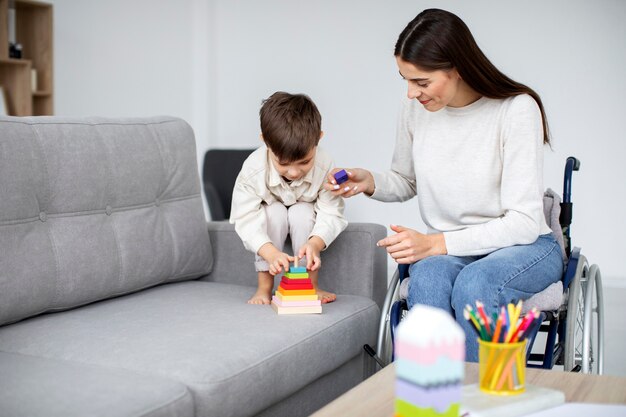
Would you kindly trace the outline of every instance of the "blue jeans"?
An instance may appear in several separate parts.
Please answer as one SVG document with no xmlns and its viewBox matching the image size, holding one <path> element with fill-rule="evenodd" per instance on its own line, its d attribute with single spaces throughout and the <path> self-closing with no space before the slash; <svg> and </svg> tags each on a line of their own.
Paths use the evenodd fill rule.
<svg viewBox="0 0 626 417">
<path fill-rule="evenodd" d="M 409 309 L 416 304 L 422 304 L 437 307 L 449 312 L 463 329 L 466 336 L 466 361 L 478 362 L 478 349 L 477 334 L 471 325 L 463 318 L 463 309 L 468 304 L 474 307 L 477 300 L 483 301 L 487 315 L 498 310 L 500 305 L 527 299 L 562 278 L 563 264 L 561 250 L 552 233 L 539 236 L 534 243 L 503 248 L 486 255 L 461 257 L 448 255 L 432 256 L 416 262 L 409 267 L 409 294 L 407 300 Z"/>
</svg>

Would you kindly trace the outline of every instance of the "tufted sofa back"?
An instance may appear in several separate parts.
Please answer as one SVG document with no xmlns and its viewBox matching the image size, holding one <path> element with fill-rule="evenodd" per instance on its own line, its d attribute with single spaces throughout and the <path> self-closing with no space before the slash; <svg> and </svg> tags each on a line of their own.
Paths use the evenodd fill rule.
<svg viewBox="0 0 626 417">
<path fill-rule="evenodd" d="M 208 274 L 212 266 L 211 249 L 202 206 L 194 137 L 191 127 L 181 119 L 166 117 L 118 119 L 41 117 L 0 117 L 0 325 L 20 320 L 41 313 L 66 309 L 136 291 L 166 282 L 192 279 Z"/>
</svg>

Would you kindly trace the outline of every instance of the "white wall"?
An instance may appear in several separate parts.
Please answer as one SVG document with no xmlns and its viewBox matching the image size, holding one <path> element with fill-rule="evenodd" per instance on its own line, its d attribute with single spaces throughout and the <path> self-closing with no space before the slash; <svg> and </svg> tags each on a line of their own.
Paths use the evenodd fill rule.
<svg viewBox="0 0 626 417">
<path fill-rule="evenodd" d="M 393 46 L 401 30 L 420 11 L 428 7 L 441 7 L 456 13 L 468 24 L 479 44 L 494 63 L 512 78 L 532 86 L 543 97 L 554 139 L 553 150 L 546 149 L 545 185 L 561 193 L 564 160 L 572 154 L 582 159 L 582 167 L 573 180 L 574 219 L 572 236 L 591 261 L 600 265 L 605 278 L 618 279 L 625 285 L 626 224 L 623 215 L 626 198 L 623 134 L 626 61 L 626 2 L 605 0 L 596 2 L 563 0 L 555 1 L 430 1 L 398 0 L 391 2 L 371 0 L 334 1 L 242 0 L 216 0 L 214 14 L 216 33 L 214 54 L 217 66 L 213 82 L 216 99 L 216 135 L 210 139 L 216 147 L 246 147 L 258 145 L 258 111 L 261 100 L 276 90 L 307 93 L 316 101 L 322 113 L 325 136 L 322 145 L 331 150 L 340 166 L 360 166 L 382 171 L 389 166 L 394 140 L 396 114 L 400 97 L 405 94 L 405 86 L 398 75 L 393 56 Z M 384 224 L 395 223 L 423 229 L 415 200 L 400 204 L 385 204 L 358 197 L 347 202 L 347 215 L 350 221 L 372 221 Z"/>
<path fill-rule="evenodd" d="M 490 59 L 508 75 L 535 88 L 544 100 L 554 139 L 553 151 L 546 149 L 545 185 L 561 192 L 563 163 L 568 154 L 580 157 L 583 166 L 573 181 L 574 217 L 573 236 L 590 260 L 601 265 L 604 277 L 626 286 L 625 244 L 626 226 L 623 216 L 626 167 L 622 162 L 626 60 L 626 3 L 619 0 L 487 1 L 460 2 L 451 0 L 428 1 L 334 0 L 183 0 L 172 2 L 131 1 L 55 0 L 55 107 L 58 115 L 138 115 L 169 114 L 186 118 L 197 132 L 199 159 L 207 147 L 250 147 L 259 145 L 258 111 L 261 100 L 276 90 L 307 93 L 316 101 L 322 113 L 325 136 L 322 145 L 332 152 L 338 165 L 385 170 L 391 159 L 398 103 L 405 91 L 392 55 L 395 39 L 407 23 L 425 7 L 441 7 L 457 13 L 467 24 Z M 352 221 L 371 221 L 385 224 L 396 223 L 422 229 L 415 200 L 401 204 L 383 204 L 359 197 L 347 201 L 347 217 Z"/>
<path fill-rule="evenodd" d="M 199 161 L 209 146 L 208 133 L 210 100 L 209 85 L 211 66 L 210 46 L 212 37 L 211 14 L 212 3 L 200 0 L 155 1 L 145 0 L 124 1 L 120 0 L 50 0 L 54 7 L 54 28 L 55 114 L 62 116 L 140 116 L 169 115 L 181 117 L 191 124 L 197 136 Z"/>
</svg>

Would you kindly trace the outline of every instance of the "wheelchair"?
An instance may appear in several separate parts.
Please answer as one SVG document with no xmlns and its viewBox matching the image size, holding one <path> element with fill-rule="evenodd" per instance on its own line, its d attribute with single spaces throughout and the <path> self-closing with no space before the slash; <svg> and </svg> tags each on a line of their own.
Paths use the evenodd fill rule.
<svg viewBox="0 0 626 417">
<path fill-rule="evenodd" d="M 562 232 L 565 252 L 567 259 L 561 281 L 563 290 L 559 308 L 541 312 L 542 323 L 528 339 L 527 352 L 527 366 L 531 368 L 551 369 L 556 365 L 562 366 L 564 371 L 598 374 L 603 374 L 604 360 L 603 294 L 600 269 L 596 264 L 591 266 L 579 247 L 572 247 L 570 232 L 572 213 L 571 188 L 572 173 L 580 169 L 580 161 L 574 157 L 568 157 L 565 166 L 563 192 L 563 201 L 560 205 L 559 225 L 550 228 Z M 396 326 L 408 311 L 406 300 L 399 294 L 402 283 L 408 276 L 409 265 L 399 265 L 390 283 L 383 306 L 380 322 L 376 350 L 368 345 L 363 346 L 365 350 L 382 368 L 393 361 L 393 344 Z M 544 347 L 534 346 L 540 339 Z"/>
</svg>

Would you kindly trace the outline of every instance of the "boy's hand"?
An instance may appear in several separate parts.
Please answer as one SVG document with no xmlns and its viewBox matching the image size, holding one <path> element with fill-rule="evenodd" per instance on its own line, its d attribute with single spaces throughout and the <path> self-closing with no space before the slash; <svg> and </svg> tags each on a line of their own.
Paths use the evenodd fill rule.
<svg viewBox="0 0 626 417">
<path fill-rule="evenodd" d="M 259 255 L 268 262 L 269 266 L 269 271 L 271 275 L 275 275 L 280 273 L 284 270 L 284 271 L 288 271 L 290 266 L 290 262 L 294 260 L 294 258 L 283 252 L 277 249 L 273 244 L 268 242 L 261 247 L 258 252 Z"/>
<path fill-rule="evenodd" d="M 269 259 L 266 259 L 269 265 L 269 271 L 271 275 L 276 275 L 282 272 L 284 267 L 285 272 L 289 270 L 290 262 L 294 260 L 294 258 L 283 252 L 279 252 Z"/>
<path fill-rule="evenodd" d="M 338 185 L 333 175 L 341 170 L 343 168 L 334 168 L 327 176 L 327 181 L 324 185 L 324 189 L 331 191 L 333 195 L 340 196 L 348 198 L 363 192 L 369 196 L 373 194 L 375 190 L 375 184 L 373 176 L 370 171 L 359 168 L 345 169 L 348 175 L 348 181 Z"/>
<path fill-rule="evenodd" d="M 313 236 L 299 249 L 298 254 L 299 259 L 306 256 L 307 262 L 306 268 L 309 270 L 314 271 L 320 268 L 321 264 L 320 252 L 326 246 L 322 239 L 317 236 Z"/>
</svg>

